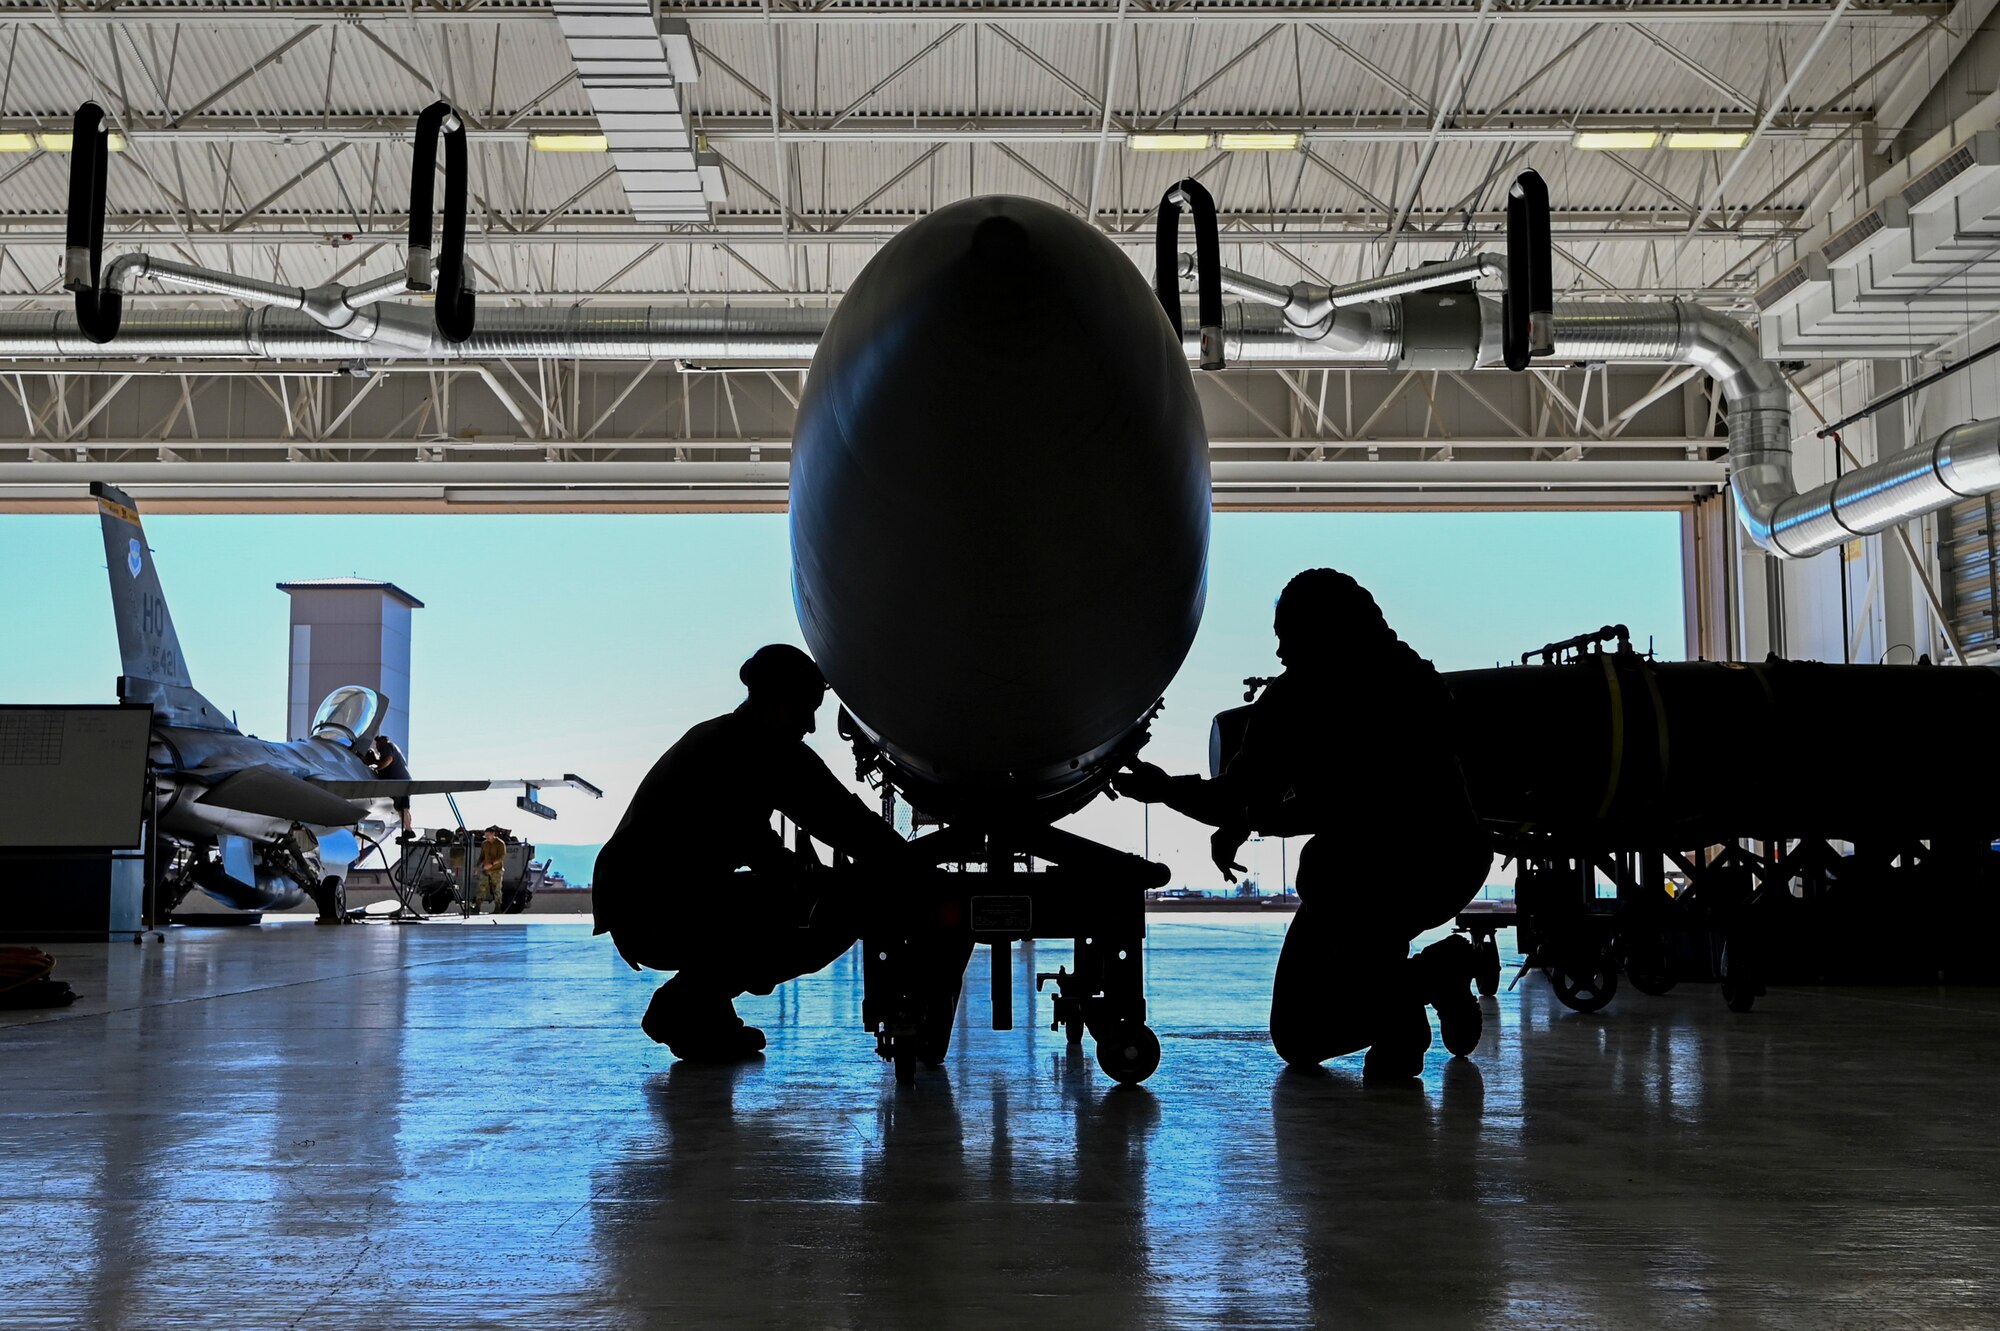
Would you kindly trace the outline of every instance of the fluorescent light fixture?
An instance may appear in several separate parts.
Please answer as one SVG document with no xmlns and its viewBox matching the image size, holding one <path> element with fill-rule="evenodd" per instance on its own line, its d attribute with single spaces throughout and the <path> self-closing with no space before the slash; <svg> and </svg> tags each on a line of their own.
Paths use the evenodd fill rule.
<svg viewBox="0 0 2000 1331">
<path fill-rule="evenodd" d="M 537 152 L 602 153 L 609 151 L 609 141 L 605 134 L 564 133 L 533 133 L 531 137 L 531 145 Z"/>
<path fill-rule="evenodd" d="M 1577 131 L 1572 138 L 1572 148 L 1590 151 L 1613 150 L 1640 150 L 1654 148 L 1661 139 L 1658 131 Z"/>
<path fill-rule="evenodd" d="M 0 133 L 0 153 L 13 153 L 32 152 L 35 147 L 34 137 L 27 133 L 11 133 Z"/>
<path fill-rule="evenodd" d="M 1743 149 L 1752 137 L 1748 131 L 1721 130 L 1707 131 L 1692 131 L 1683 130 L 1669 132 L 1666 137 L 1666 145 L 1669 149 L 1722 151 Z"/>
<path fill-rule="evenodd" d="M 46 152 L 64 154 L 73 152 L 73 133 L 62 133 L 46 133 L 39 135 L 40 145 Z M 125 147 L 125 139 L 123 135 L 109 132 L 106 136 L 108 150 L 112 152 L 122 152 Z"/>
<path fill-rule="evenodd" d="M 1223 132 L 1217 136 L 1217 146 L 1224 151 L 1297 151 L 1302 144 L 1302 135 L 1297 132 Z"/>
<path fill-rule="evenodd" d="M 1135 133 L 1128 136 L 1127 145 L 1133 151 L 1202 151 L 1210 147 L 1211 137 L 1207 132 Z"/>
</svg>

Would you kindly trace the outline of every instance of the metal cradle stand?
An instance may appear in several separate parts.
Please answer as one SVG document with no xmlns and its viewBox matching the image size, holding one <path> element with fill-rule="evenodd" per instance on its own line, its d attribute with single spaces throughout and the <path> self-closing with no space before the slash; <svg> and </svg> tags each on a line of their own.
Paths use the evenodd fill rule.
<svg viewBox="0 0 2000 1331">
<path fill-rule="evenodd" d="M 1013 1029 L 1013 943 L 1038 939 L 1073 939 L 1074 967 L 1035 975 L 1037 992 L 1053 983 L 1053 1024 L 1075 1046 L 1089 1032 L 1101 1067 L 1121 1084 L 1141 1083 L 1158 1068 L 1161 1044 L 1146 1023 L 1143 951 L 1145 932 L 1144 893 L 1170 878 L 1167 867 L 1045 825 L 987 832 L 956 824 L 922 836 L 912 844 L 929 864 L 938 866 L 908 908 L 871 927 L 864 938 L 864 1023 L 901 1082 L 913 1081 L 917 1062 L 942 1062 L 953 1016 L 939 995 L 956 987 L 938 984 L 938 957 L 961 958 L 977 943 L 991 949 L 991 1004 L 994 1030 Z"/>
</svg>

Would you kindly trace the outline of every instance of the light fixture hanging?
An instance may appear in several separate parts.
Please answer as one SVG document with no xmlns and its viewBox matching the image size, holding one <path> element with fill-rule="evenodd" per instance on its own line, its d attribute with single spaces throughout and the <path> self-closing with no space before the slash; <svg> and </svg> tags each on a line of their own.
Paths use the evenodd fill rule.
<svg viewBox="0 0 2000 1331">
<path fill-rule="evenodd" d="M 1217 146 L 1224 151 L 1298 151 L 1302 142 L 1302 135 L 1298 132 L 1257 131 L 1225 132 L 1218 135 Z"/>
<path fill-rule="evenodd" d="M 1740 150 L 1748 144 L 1751 136 L 1749 131 L 1729 130 L 1675 130 L 1666 134 L 1666 145 L 1669 149 L 1723 151 Z"/>
<path fill-rule="evenodd" d="M 1162 133 L 1134 133 L 1129 135 L 1126 142 L 1129 149 L 1136 151 L 1203 151 L 1211 146 L 1211 136 L 1206 132 L 1166 132 Z"/>
<path fill-rule="evenodd" d="M 1579 130 L 1573 136 L 1571 144 L 1574 149 L 1590 151 L 1643 150 L 1655 147 L 1660 142 L 1660 132 L 1651 130 Z"/>
<path fill-rule="evenodd" d="M 531 134 L 531 143 L 534 149 L 542 152 L 603 153 L 609 150 L 609 141 L 605 134 L 575 133 L 537 133 Z"/>
<path fill-rule="evenodd" d="M 74 136 L 68 132 L 41 133 L 38 137 L 42 150 L 52 153 L 65 154 L 73 152 Z M 121 153 L 125 147 L 125 136 L 109 132 L 106 136 L 108 151 Z M 21 151 L 17 148 L 7 148 L 6 151 Z M 26 137 L 10 135 L 6 138 Z"/>
</svg>

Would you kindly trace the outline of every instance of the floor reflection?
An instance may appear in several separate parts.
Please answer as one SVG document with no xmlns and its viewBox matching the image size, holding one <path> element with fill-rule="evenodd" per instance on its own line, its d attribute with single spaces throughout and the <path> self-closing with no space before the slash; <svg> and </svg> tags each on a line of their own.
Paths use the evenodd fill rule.
<svg viewBox="0 0 2000 1331">
<path fill-rule="evenodd" d="M 1442 1324 L 1481 1325 L 1494 1320 L 1504 1305 L 1508 1274 L 1497 1242 L 1482 1161 L 1485 1089 L 1481 1070 L 1471 1062 L 1453 1059 L 1439 1071 L 1435 1093 L 1422 1082 L 1366 1083 L 1347 1070 L 1279 1073 L 1270 1097 L 1281 1204 L 1306 1280 L 1313 1320 L 1321 1325 L 1402 1326 Z"/>
<path fill-rule="evenodd" d="M 928 1071 L 908 1089 L 884 1081 L 873 1104 L 841 1119 L 761 1061 L 727 1068 L 677 1064 L 648 1081 L 645 1094 L 659 1130 L 650 1152 L 602 1171 L 592 1201 L 593 1227 L 618 1304 L 690 1325 L 732 1324 L 921 1325 L 948 1306 L 977 1323 L 1001 1324 L 1011 1307 L 1090 1308 L 1096 1326 L 1161 1326 L 1167 1315 L 1148 1296 L 1147 1146 L 1161 1119 L 1158 1099 L 1142 1088 L 1108 1088 L 1075 1052 L 1050 1058 L 1051 1077 L 1022 1086 L 1000 1076 L 973 1076 L 963 1090 L 946 1071 Z"/>
<path fill-rule="evenodd" d="M 1487 1036 L 1470 1063 L 1432 1052 L 1424 1079 L 1394 1088 L 1363 1084 L 1354 1058 L 1312 1077 L 1282 1071 L 1261 1028 L 1278 927 L 1202 920 L 1152 924 L 1150 986 L 1166 1057 L 1146 1088 L 1117 1088 L 1017 989 L 1018 1030 L 991 1031 L 983 956 L 946 1066 L 899 1090 L 858 1029 L 858 970 L 842 962 L 745 1012 L 773 1035 L 766 1060 L 728 1069 L 675 1064 L 632 1029 L 655 981 L 629 972 L 581 929 L 287 930 L 65 957 L 93 995 L 74 1010 L 1 1020 L 0 1128 L 0 1308 L 14 1327 L 314 1326 L 813 1327 L 1180 1327 L 1989 1326 L 2000 1295 L 2000 1154 L 1989 1123 L 2000 1085 L 2000 996 L 1963 991 L 1782 991 L 1740 1016 L 1704 990 L 1568 1013 L 1534 975 L 1487 1007 Z"/>
</svg>

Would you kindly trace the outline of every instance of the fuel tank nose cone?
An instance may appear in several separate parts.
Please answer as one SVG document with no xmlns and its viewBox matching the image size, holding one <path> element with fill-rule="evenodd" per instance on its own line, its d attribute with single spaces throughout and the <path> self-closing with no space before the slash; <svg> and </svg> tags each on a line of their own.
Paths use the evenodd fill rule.
<svg viewBox="0 0 2000 1331">
<path fill-rule="evenodd" d="M 982 275 L 995 282 L 1008 282 L 1029 276 L 1036 263 L 1028 232 L 1015 217 L 1004 213 L 996 213 L 979 222 L 973 229 L 970 252 Z"/>
<path fill-rule="evenodd" d="M 1036 200 L 992 196 L 946 206 L 898 235 L 855 278 L 827 328 L 801 401 L 791 463 L 794 596 L 804 637 L 856 725 L 902 767 L 940 784 L 1025 797 L 1092 778 L 1092 766 L 1136 727 L 1177 671 L 1201 619 L 1210 510 L 1208 440 L 1185 355 L 1142 274 L 1109 240 L 1075 217 Z"/>
</svg>

